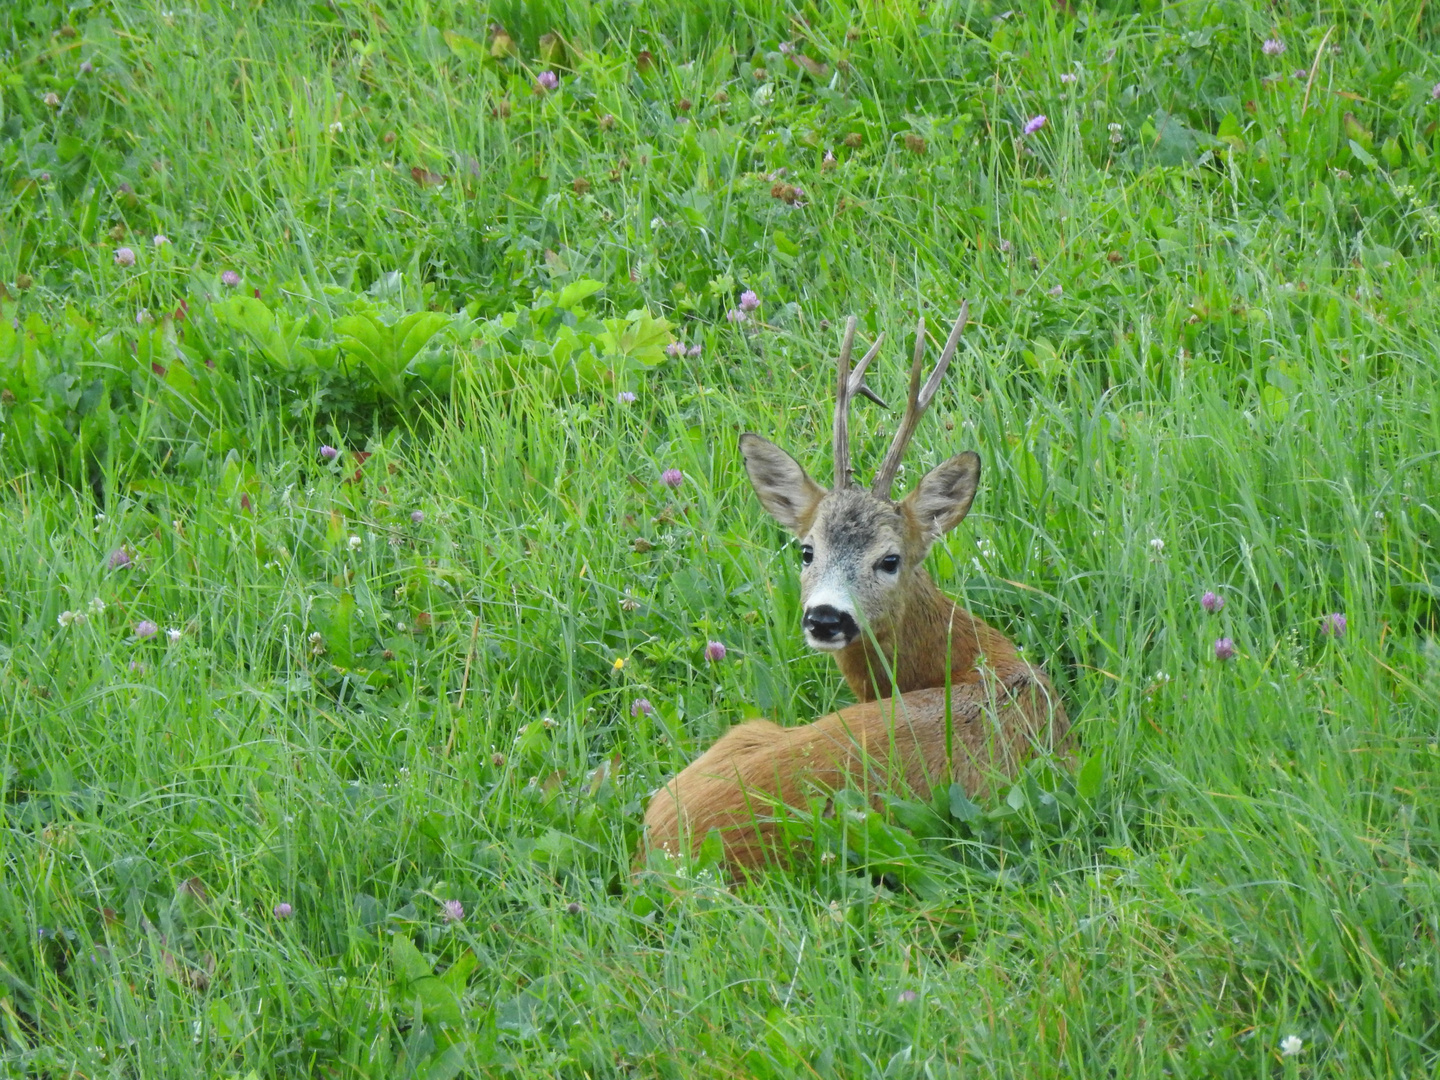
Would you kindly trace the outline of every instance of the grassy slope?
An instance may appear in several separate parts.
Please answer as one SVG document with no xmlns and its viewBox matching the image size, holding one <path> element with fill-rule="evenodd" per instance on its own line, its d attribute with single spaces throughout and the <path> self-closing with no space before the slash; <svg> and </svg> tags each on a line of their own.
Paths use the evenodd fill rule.
<svg viewBox="0 0 1440 1080">
<path fill-rule="evenodd" d="M 665 365 L 627 407 L 600 393 L 557 398 L 463 365 L 451 411 L 421 437 L 373 433 L 364 485 L 316 459 L 333 430 L 290 425 L 256 451 L 258 512 L 243 513 L 213 479 L 166 497 L 129 498 L 118 458 L 105 508 L 32 475 L 8 484 L 0 536 L 0 700 L 4 721 L 0 1012 L 11 1075 L 449 1075 L 452 1061 L 480 1074 L 944 1075 L 1422 1075 L 1437 1058 L 1437 664 L 1434 629 L 1437 394 L 1435 18 L 1424 2 L 1279 8 L 1223 2 L 1080 12 L 965 5 L 920 17 L 766 5 L 503 10 L 341 0 L 332 6 L 99 4 L 64 19 L 47 3 L 14 9 L 0 95 L 0 275 L 25 312 L 73 307 L 109 328 L 212 291 L 228 267 L 268 295 L 303 296 L 401 271 L 415 305 L 478 302 L 488 314 L 583 273 L 605 281 L 607 306 L 671 311 L 703 356 Z M 901 333 L 918 304 L 943 319 L 966 296 L 980 317 L 906 473 L 973 445 L 987 461 L 978 509 L 932 560 L 938 577 L 1049 664 L 1106 776 L 1094 806 L 1073 828 L 991 858 L 929 858 L 940 890 L 918 895 L 824 866 L 721 890 L 709 876 L 635 884 L 626 875 L 644 795 L 733 721 L 759 710 L 792 722 L 844 700 L 832 667 L 800 647 L 791 552 L 747 492 L 733 445 L 739 429 L 767 432 L 825 474 L 829 357 L 844 313 Z M 493 16 L 533 59 L 553 26 L 584 50 L 553 95 L 530 93 L 540 61 L 483 62 L 444 30 L 487 44 Z M 308 641 L 354 599 L 360 663 L 391 672 L 378 692 L 340 675 Z M 440 970 L 474 952 L 458 1005 L 406 979 L 394 937 L 412 939 Z M 766 330 L 747 337 L 722 317 L 744 287 L 762 295 Z M 857 462 L 877 460 L 888 419 L 858 409 Z M 814 81 L 776 51 L 790 40 L 833 70 Z M 890 398 L 904 378 L 897 345 L 872 380 Z M 132 636 L 144 618 L 184 631 L 174 645 Z M 61 630 L 56 617 L 95 598 L 104 614 Z M 797 207 L 771 197 L 772 171 L 805 189 Z M 1330 611 L 1349 617 L 1342 641 L 1317 632 Z M 121 222 L 137 267 L 113 265 Z M 1206 587 L 1228 599 L 1216 617 L 1195 602 Z M 1211 659 L 1222 633 L 1239 646 L 1229 665 Z M 1023 120 L 1043 111 L 1047 127 L 1017 144 Z M 656 480 L 671 465 L 688 477 L 674 494 Z M 708 638 L 730 647 L 720 665 L 701 659 Z"/>
</svg>

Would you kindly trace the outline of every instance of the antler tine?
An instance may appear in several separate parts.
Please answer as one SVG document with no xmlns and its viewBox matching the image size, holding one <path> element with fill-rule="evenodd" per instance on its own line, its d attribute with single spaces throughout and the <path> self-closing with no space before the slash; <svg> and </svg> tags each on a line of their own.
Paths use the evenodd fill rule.
<svg viewBox="0 0 1440 1080">
<path fill-rule="evenodd" d="M 856 317 L 852 315 L 847 321 L 840 353 L 837 362 L 837 390 L 833 428 L 834 490 L 841 490 L 848 486 L 850 473 L 848 435 L 848 414 L 851 395 L 850 382 L 850 360 L 857 323 Z M 863 377 L 863 366 L 860 373 Z"/>
<path fill-rule="evenodd" d="M 921 383 L 921 368 L 925 351 L 925 324 L 923 316 L 919 321 L 906 410 L 892 443 L 877 473 L 872 490 L 880 498 L 889 499 L 895 475 L 921 418 L 932 401 L 940 383 L 958 347 L 959 341 L 968 321 L 968 300 L 962 306 L 936 367 L 922 388 Z"/>
<path fill-rule="evenodd" d="M 837 396 L 834 423 L 834 485 L 837 490 L 848 487 L 850 479 L 848 432 L 848 414 L 851 401 L 858 394 L 889 408 L 864 382 L 866 370 L 879 351 L 884 339 L 883 332 L 851 371 L 850 364 L 857 321 L 852 315 L 847 322 L 840 355 L 837 361 Z"/>
</svg>

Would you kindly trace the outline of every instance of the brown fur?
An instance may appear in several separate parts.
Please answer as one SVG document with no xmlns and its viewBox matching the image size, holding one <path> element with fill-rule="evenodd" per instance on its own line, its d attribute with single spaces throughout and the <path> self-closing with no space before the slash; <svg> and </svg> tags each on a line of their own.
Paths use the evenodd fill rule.
<svg viewBox="0 0 1440 1080">
<path fill-rule="evenodd" d="M 1046 676 L 1019 657 L 1010 641 L 938 591 L 921 568 L 898 620 L 910 647 L 897 650 L 900 697 L 889 697 L 888 671 L 899 645 L 893 628 L 879 640 L 887 660 L 881 663 L 865 637 L 835 655 L 859 703 L 800 727 L 782 728 L 767 720 L 751 720 L 732 729 L 653 797 L 645 815 L 646 845 L 676 854 L 697 849 L 712 828 L 720 831 L 727 863 L 744 868 L 784 860 L 776 818 L 787 808 L 803 808 L 810 796 L 847 787 L 912 793 L 927 800 L 936 784 L 960 783 L 971 798 L 980 798 L 1011 777 L 1032 751 L 1063 750 L 1070 723 Z M 946 768 L 945 660 L 948 636 L 951 669 L 950 742 L 955 757 Z"/>
<path fill-rule="evenodd" d="M 935 786 L 958 782 L 971 797 L 981 797 L 1012 778 L 1031 752 L 1064 751 L 1069 721 L 1046 676 L 1021 658 L 1008 639 L 939 592 L 921 564 L 934 540 L 964 519 L 973 499 L 981 470 L 978 454 L 959 454 L 928 472 L 910 495 L 899 503 L 840 483 L 832 493 L 816 485 L 793 458 L 766 440 L 747 433 L 740 443 L 752 483 L 765 508 L 801 540 L 807 566 L 802 573 L 802 602 L 833 613 L 837 602 L 855 611 L 846 636 L 862 631 L 834 655 L 859 703 L 800 727 L 785 728 L 757 719 L 734 728 L 653 796 L 645 817 L 645 844 L 676 854 L 697 849 L 711 830 L 720 830 L 726 862 L 744 868 L 787 857 L 775 819 L 789 808 L 803 808 L 810 797 L 849 786 L 929 797 Z M 815 647 L 836 639 L 826 628 Z"/>
<path fill-rule="evenodd" d="M 1060 745 L 1069 725 L 1046 677 L 1021 663 L 1007 675 L 971 673 L 972 679 L 952 686 L 950 709 L 952 760 L 946 768 L 945 689 L 915 690 L 897 697 L 854 705 L 802 726 L 786 729 L 764 720 L 751 720 L 732 729 L 653 797 L 644 820 L 648 846 L 675 854 L 697 849 L 711 829 L 719 830 L 727 863 L 751 868 L 769 861 L 787 861 L 777 820 L 789 808 L 804 809 L 810 797 L 851 786 L 866 791 L 908 792 L 927 800 L 936 786 L 958 781 L 971 798 L 981 798 L 1014 776 L 1020 764 L 1036 750 Z"/>
</svg>

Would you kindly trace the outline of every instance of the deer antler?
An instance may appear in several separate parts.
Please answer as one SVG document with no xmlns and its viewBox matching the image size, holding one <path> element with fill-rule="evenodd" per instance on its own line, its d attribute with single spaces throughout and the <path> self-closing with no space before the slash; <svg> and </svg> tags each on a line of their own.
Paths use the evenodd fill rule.
<svg viewBox="0 0 1440 1080">
<path fill-rule="evenodd" d="M 890 447 L 876 475 L 871 492 L 883 499 L 889 499 L 894 478 L 909 443 L 921 418 L 931 402 L 955 352 L 968 320 L 968 301 L 964 301 L 936 367 L 921 388 L 921 368 L 926 346 L 924 317 L 920 318 L 918 323 L 906 411 Z M 842 429 L 837 413 L 837 433 Z M 837 465 L 839 461 L 839 451 L 837 443 Z"/>
<path fill-rule="evenodd" d="M 884 340 L 884 333 L 880 334 L 852 372 L 850 362 L 857 322 L 853 314 L 847 322 L 837 367 L 838 381 L 833 433 L 834 457 L 834 489 L 839 490 L 850 485 L 850 460 L 848 438 L 848 414 L 851 401 L 857 394 L 868 398 L 886 408 L 886 404 L 865 385 L 864 376 L 867 368 L 877 354 Z"/>
</svg>

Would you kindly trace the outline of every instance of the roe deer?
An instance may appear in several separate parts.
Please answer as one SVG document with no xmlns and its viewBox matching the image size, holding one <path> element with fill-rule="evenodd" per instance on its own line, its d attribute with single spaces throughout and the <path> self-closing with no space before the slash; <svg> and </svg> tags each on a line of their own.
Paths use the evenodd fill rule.
<svg viewBox="0 0 1440 1080">
<path fill-rule="evenodd" d="M 889 492 L 906 448 L 955 352 L 967 320 L 968 304 L 963 306 L 933 374 L 920 386 L 926 332 L 923 317 L 917 331 L 906 412 L 870 492 L 851 485 L 848 439 L 848 405 L 857 394 L 879 401 L 864 383 L 864 372 L 881 347 L 883 333 L 851 372 L 850 363 L 856 320 L 848 320 L 840 353 L 834 427 L 834 488 L 828 492 L 810 479 L 795 459 L 755 434 L 743 434 L 739 444 L 752 485 L 766 510 L 801 540 L 803 631 L 809 646 L 832 653 L 859 703 L 800 727 L 787 728 L 756 719 L 736 726 L 653 796 L 645 818 L 645 844 L 674 853 L 697 848 L 712 828 L 720 831 L 726 863 L 744 868 L 783 858 L 775 816 L 805 804 L 807 796 L 847 787 L 930 796 L 933 786 L 958 781 L 972 798 L 984 794 L 998 781 L 1009 780 L 1032 750 L 1063 750 L 1070 725 L 1046 675 L 1020 657 L 1011 641 L 938 591 L 921 565 L 932 543 L 966 517 L 976 491 L 981 461 L 974 451 L 956 455 L 928 472 L 908 497 L 892 503 Z"/>
</svg>

